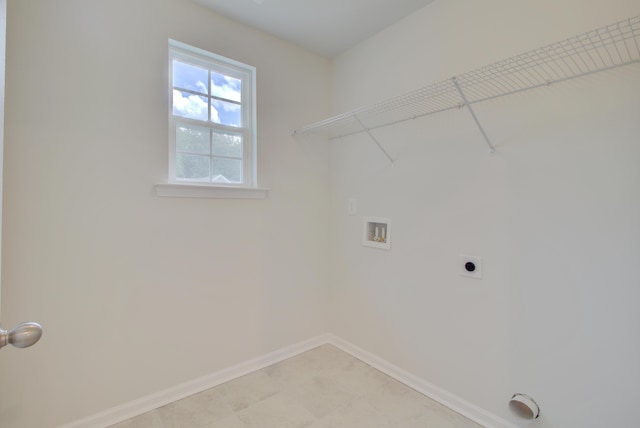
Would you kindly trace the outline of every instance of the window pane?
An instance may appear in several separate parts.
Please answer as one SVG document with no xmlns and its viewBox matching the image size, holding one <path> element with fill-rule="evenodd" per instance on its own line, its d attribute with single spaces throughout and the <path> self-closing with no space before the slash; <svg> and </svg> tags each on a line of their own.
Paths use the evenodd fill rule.
<svg viewBox="0 0 640 428">
<path fill-rule="evenodd" d="M 243 154 L 242 137 L 240 134 L 231 134 L 227 133 L 213 132 L 212 140 L 213 146 L 213 154 L 219 156 L 225 156 L 242 158 Z"/>
<path fill-rule="evenodd" d="M 211 100 L 211 121 L 219 124 L 237 127 L 242 127 L 242 121 L 241 106 L 237 104 L 233 103 L 216 100 Z"/>
<path fill-rule="evenodd" d="M 173 90 L 173 114 L 179 116 L 205 121 L 207 120 L 208 111 L 206 98 L 202 96 L 199 96 L 184 92 Z"/>
<path fill-rule="evenodd" d="M 176 154 L 176 179 L 186 179 L 196 181 L 209 181 L 210 175 L 210 161 L 208 156 L 203 156 L 179 153 Z"/>
<path fill-rule="evenodd" d="M 173 86 L 179 88 L 197 92 L 208 95 L 208 89 L 207 85 L 208 77 L 208 70 L 181 62 L 174 59 L 173 64 Z"/>
<path fill-rule="evenodd" d="M 179 152 L 184 152 L 202 154 L 210 154 L 210 142 L 209 137 L 210 131 L 206 128 L 191 127 L 183 126 L 178 126 L 176 129 L 176 150 Z"/>
<path fill-rule="evenodd" d="M 242 183 L 242 160 L 219 158 L 214 158 L 213 161 L 212 178 L 212 182 L 221 184 L 226 183 Z"/>
<path fill-rule="evenodd" d="M 241 102 L 241 80 L 211 71 L 211 95 L 228 100 Z"/>
</svg>

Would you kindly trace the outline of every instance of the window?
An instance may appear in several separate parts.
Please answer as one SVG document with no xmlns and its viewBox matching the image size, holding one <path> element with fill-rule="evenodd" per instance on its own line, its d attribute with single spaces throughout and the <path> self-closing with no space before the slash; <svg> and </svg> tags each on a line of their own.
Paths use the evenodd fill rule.
<svg viewBox="0 0 640 428">
<path fill-rule="evenodd" d="M 255 68 L 181 43 L 169 40 L 169 81 L 170 85 L 169 132 L 169 181 L 173 183 L 200 184 L 233 187 L 256 187 Z"/>
</svg>

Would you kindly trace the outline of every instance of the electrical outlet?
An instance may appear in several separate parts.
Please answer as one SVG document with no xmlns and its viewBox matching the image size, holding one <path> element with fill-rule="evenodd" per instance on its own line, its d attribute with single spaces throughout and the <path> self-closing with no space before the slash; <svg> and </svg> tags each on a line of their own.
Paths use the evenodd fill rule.
<svg viewBox="0 0 640 428">
<path fill-rule="evenodd" d="M 477 279 L 482 279 L 482 258 L 477 256 L 461 255 L 460 256 L 459 266 L 460 270 L 460 275 Z"/>
<path fill-rule="evenodd" d="M 348 201 L 348 215 L 350 215 L 352 216 L 357 214 L 357 200 L 354 198 L 349 198 Z"/>
</svg>

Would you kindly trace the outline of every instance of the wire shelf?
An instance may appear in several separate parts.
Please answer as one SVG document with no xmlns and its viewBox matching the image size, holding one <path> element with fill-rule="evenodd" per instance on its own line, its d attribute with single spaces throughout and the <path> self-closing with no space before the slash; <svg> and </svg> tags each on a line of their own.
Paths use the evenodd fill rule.
<svg viewBox="0 0 640 428">
<path fill-rule="evenodd" d="M 471 105 L 480 102 L 630 64 L 640 62 L 640 15 L 548 45 L 422 88 L 393 98 L 337 115 L 295 130 L 293 134 L 321 134 L 333 139 L 364 132 L 447 110 L 468 107 L 472 114 Z"/>
</svg>

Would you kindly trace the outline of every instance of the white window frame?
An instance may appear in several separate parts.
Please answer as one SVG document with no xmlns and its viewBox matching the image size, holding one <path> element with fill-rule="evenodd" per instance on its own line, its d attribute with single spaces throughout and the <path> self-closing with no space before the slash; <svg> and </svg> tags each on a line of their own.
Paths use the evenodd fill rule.
<svg viewBox="0 0 640 428">
<path fill-rule="evenodd" d="M 158 196 L 183 196 L 175 194 L 177 186 L 188 190 L 184 196 L 192 196 L 193 187 L 197 187 L 201 193 L 203 187 L 218 188 L 257 189 L 257 154 L 256 111 L 256 69 L 252 66 L 176 41 L 169 39 L 169 46 L 169 140 L 168 185 L 157 185 Z M 173 114 L 173 60 L 178 60 L 242 80 L 241 102 L 242 114 L 242 127 L 234 127 L 185 118 Z M 243 135 L 242 183 L 220 184 L 222 183 L 184 180 L 176 178 L 176 127 L 182 124 L 202 126 L 215 130 L 228 131 Z M 213 192 L 211 197 L 224 197 L 230 193 L 224 191 L 217 193 Z"/>
</svg>

